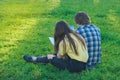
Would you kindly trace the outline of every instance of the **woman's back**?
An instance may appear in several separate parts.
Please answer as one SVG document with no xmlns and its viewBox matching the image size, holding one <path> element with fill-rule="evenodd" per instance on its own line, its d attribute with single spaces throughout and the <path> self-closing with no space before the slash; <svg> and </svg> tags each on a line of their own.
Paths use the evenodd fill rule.
<svg viewBox="0 0 120 80">
<path fill-rule="evenodd" d="M 72 45 L 70 45 L 69 41 L 66 35 L 64 39 L 65 40 L 65 44 L 62 39 L 62 41 L 61 41 L 59 45 L 59 49 L 58 53 L 62 54 L 60 55 L 65 55 L 66 54 L 72 59 L 73 59 L 83 62 L 87 62 L 88 58 L 88 55 L 86 47 L 85 48 L 83 44 L 73 33 L 69 33 L 75 44 L 76 48 L 76 50 L 78 54 L 76 54 Z M 65 50 L 63 46 L 65 45 Z M 72 46 L 72 47 L 71 48 L 71 46 Z"/>
</svg>

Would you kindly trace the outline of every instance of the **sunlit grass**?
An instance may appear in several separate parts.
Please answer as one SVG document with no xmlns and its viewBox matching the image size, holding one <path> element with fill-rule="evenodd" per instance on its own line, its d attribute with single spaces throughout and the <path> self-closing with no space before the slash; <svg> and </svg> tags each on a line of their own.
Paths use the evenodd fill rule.
<svg viewBox="0 0 120 80">
<path fill-rule="evenodd" d="M 100 1 L 101 0 L 93 0 L 95 4 L 98 4 Z"/>
<path fill-rule="evenodd" d="M 3 14 L 2 17 L 14 17 L 12 18 L 16 17 L 14 18 L 19 17 L 29 17 L 41 15 L 43 13 L 47 13 L 51 10 L 58 6 L 59 6 L 60 0 L 33 0 L 21 1 L 13 0 L 11 1 L 7 0 L 5 3 L 4 0 L 2 6 L 0 6 L 0 13 Z"/>
<path fill-rule="evenodd" d="M 36 16 L 40 15 L 39 16 L 43 13 L 46 13 L 58 6 L 59 6 L 60 1 L 58 0 L 41 0 L 37 1 L 33 0 L 23 1 L 16 1 L 18 0 L 11 1 L 7 0 L 5 1 L 1 1 L 2 6 L 1 4 L 0 9 L 1 7 L 0 13 L 1 17 L 0 15 L 1 20 L 0 35 L 0 49 L 1 53 L 0 54 L 5 56 L 1 56 L 1 61 L 6 60 L 4 59 L 9 59 L 7 54 L 11 55 L 8 53 L 14 54 L 9 51 L 13 48 L 18 48 L 19 46 L 18 41 L 24 40 L 28 38 L 29 40 L 29 38 L 33 37 L 30 31 L 39 23 L 49 20 L 45 18 L 37 18 L 33 17 L 35 15 Z M 29 18 L 27 17 L 31 17 L 32 18 Z M 31 37 L 29 37 L 30 35 Z M 46 4 L 43 4 L 44 3 Z"/>
<path fill-rule="evenodd" d="M 10 26 L 6 26 L 5 30 L 4 27 L 0 33 L 2 34 L 0 37 L 1 42 L 1 46 L 0 51 L 3 53 L 9 53 L 9 49 L 12 47 L 16 47 L 16 49 L 18 45 L 17 42 L 18 40 L 22 40 L 28 36 L 25 35 L 29 35 L 29 31 L 34 27 L 37 22 L 37 20 L 33 19 L 17 19 L 15 20 L 16 21 L 12 20 L 16 23 L 12 24 L 8 25 Z M 19 24 L 20 25 L 17 24 L 18 22 Z M 3 56 L 2 58 L 4 58 Z"/>
<path fill-rule="evenodd" d="M 108 22 L 112 24 L 111 27 L 112 30 L 116 31 L 116 33 L 120 31 L 119 25 L 120 26 L 119 22 L 120 18 L 118 16 L 117 18 L 116 11 L 114 10 L 109 10 L 108 18 Z M 120 39 L 120 36 L 119 37 Z"/>
</svg>

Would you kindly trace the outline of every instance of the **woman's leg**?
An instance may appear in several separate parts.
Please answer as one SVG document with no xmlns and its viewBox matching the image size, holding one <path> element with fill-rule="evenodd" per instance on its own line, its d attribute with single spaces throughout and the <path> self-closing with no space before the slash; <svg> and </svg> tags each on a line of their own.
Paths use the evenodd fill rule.
<svg viewBox="0 0 120 80">
<path fill-rule="evenodd" d="M 38 57 L 32 56 L 25 56 L 27 55 L 23 56 L 23 59 L 28 62 L 35 62 L 37 58 Z"/>
<path fill-rule="evenodd" d="M 50 63 L 58 68 L 62 70 L 67 69 L 68 64 L 68 60 L 65 60 L 61 58 L 53 57 L 53 59 L 50 59 L 49 62 Z"/>
<path fill-rule="evenodd" d="M 50 63 L 60 69 L 63 70 L 67 69 L 68 71 L 73 72 L 81 72 L 81 71 L 86 69 L 86 63 L 78 61 L 71 59 L 69 59 L 65 60 L 61 58 L 57 58 L 56 56 L 51 59 L 48 59 L 47 56 L 41 57 L 42 56 L 37 57 L 29 56 L 24 56 L 24 60 L 26 60 L 28 62 L 43 63 L 43 64 Z"/>
<path fill-rule="evenodd" d="M 46 56 L 41 56 L 37 57 L 33 56 L 24 56 L 23 59 L 28 62 L 39 63 L 49 63 L 49 61 Z"/>
<path fill-rule="evenodd" d="M 48 57 L 38 57 L 37 60 L 38 63 L 49 63 L 58 68 L 62 70 L 67 69 L 68 64 L 69 60 L 70 59 L 66 60 L 65 60 L 61 58 L 57 58 L 57 56 L 55 56 L 51 59 L 48 59 Z"/>
<path fill-rule="evenodd" d="M 25 61 L 27 61 L 27 62 L 38 62 L 38 63 L 42 61 L 43 63 L 48 63 L 49 61 L 48 61 L 47 56 L 38 56 L 38 57 L 35 57 L 35 56 L 27 56 L 27 55 L 23 56 L 23 58 Z M 55 53 L 53 54 L 54 56 L 57 56 L 57 54 Z M 51 54 L 52 55 L 52 54 Z"/>
<path fill-rule="evenodd" d="M 54 58 L 50 60 L 50 63 L 58 68 L 63 70 L 67 69 L 68 71 L 73 73 L 74 72 L 80 72 L 86 69 L 86 63 L 75 60 L 69 58 L 66 60 L 65 60 L 61 58 L 54 57 Z"/>
<path fill-rule="evenodd" d="M 36 62 L 38 63 L 42 63 L 46 64 L 49 63 L 49 58 L 48 60 L 47 56 L 41 56 L 43 57 L 39 56 L 39 58 L 38 56 Z"/>
<path fill-rule="evenodd" d="M 63 58 L 57 58 L 56 56 L 51 59 L 48 59 L 47 56 L 41 57 L 42 56 L 37 57 L 31 56 L 25 56 L 23 57 L 25 61 L 29 62 L 38 63 L 44 63 L 42 64 L 46 63 L 44 64 L 49 63 L 50 63 L 58 68 L 63 70 L 67 68 L 67 62 L 69 61 L 65 60 L 61 59 Z"/>
<path fill-rule="evenodd" d="M 66 68 L 71 72 L 80 72 L 86 69 L 86 63 L 75 60 L 71 59 L 70 60 L 68 64 L 69 66 Z"/>
</svg>

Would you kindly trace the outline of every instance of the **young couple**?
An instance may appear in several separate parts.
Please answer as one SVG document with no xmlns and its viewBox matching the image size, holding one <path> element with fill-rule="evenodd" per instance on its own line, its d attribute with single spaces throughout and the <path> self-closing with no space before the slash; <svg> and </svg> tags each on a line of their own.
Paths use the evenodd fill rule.
<svg viewBox="0 0 120 80">
<path fill-rule="evenodd" d="M 78 26 L 78 28 L 74 31 L 70 29 L 68 24 L 64 21 L 59 21 L 56 23 L 54 35 L 54 41 L 55 43 L 54 48 L 55 54 L 49 54 L 46 56 L 41 56 L 37 57 L 31 56 L 25 56 L 23 57 L 25 61 L 30 62 L 37 63 L 41 63 L 45 64 L 49 63 L 53 65 L 62 70 L 68 69 L 67 70 L 70 72 L 81 72 L 82 70 L 91 69 L 95 67 L 99 62 L 100 64 L 101 54 L 101 44 L 100 29 L 98 28 L 94 25 L 92 25 L 89 16 L 84 12 L 78 12 L 75 16 L 74 18 L 76 23 Z"/>
</svg>

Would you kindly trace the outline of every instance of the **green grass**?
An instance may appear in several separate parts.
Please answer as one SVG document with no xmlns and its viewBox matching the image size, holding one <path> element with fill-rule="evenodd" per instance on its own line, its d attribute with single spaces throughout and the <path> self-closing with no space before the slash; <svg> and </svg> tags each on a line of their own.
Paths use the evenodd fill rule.
<svg viewBox="0 0 120 80">
<path fill-rule="evenodd" d="M 119 36 L 120 30 L 120 23 L 119 25 L 120 19 L 120 5 L 120 1 L 118 0 L 67 0 L 0 0 L 0 80 L 120 80 L 120 48 L 120 34 Z M 102 53 L 103 51 L 102 59 L 102 63 L 100 64 L 94 69 L 90 71 L 85 71 L 80 74 L 72 74 L 67 71 L 60 71 L 55 67 L 51 65 L 44 65 L 28 63 L 26 62 L 22 59 L 23 55 L 33 55 L 37 56 L 41 55 L 45 55 L 49 53 L 53 53 L 53 47 L 49 41 L 48 38 L 49 36 L 53 36 L 54 31 L 54 27 L 57 21 L 61 20 L 65 20 L 71 25 L 72 25 L 76 26 L 74 20 L 74 15 L 79 11 L 83 11 L 87 12 L 90 16 L 93 24 L 97 25 L 101 30 L 102 42 Z"/>
</svg>

